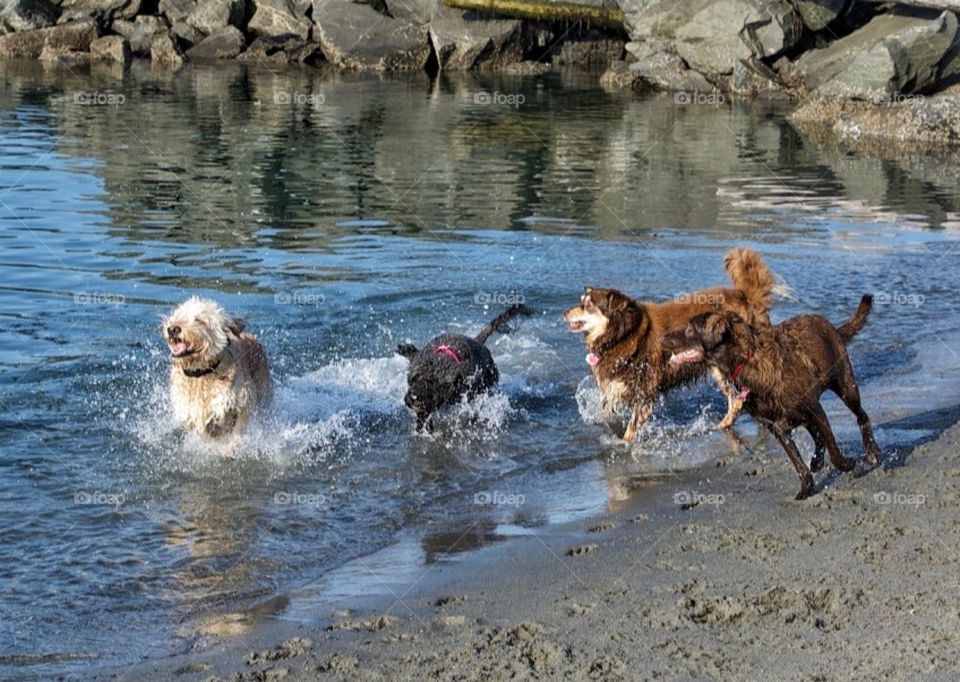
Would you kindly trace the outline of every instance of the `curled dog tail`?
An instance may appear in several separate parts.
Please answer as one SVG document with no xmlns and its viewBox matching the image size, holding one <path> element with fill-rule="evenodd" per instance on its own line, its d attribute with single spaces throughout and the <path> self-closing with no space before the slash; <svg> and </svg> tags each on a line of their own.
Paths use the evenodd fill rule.
<svg viewBox="0 0 960 682">
<path fill-rule="evenodd" d="M 863 296 L 856 310 L 850 320 L 838 328 L 838 332 L 845 343 L 849 342 L 864 326 L 872 307 L 873 296 L 869 294 Z"/>
<path fill-rule="evenodd" d="M 732 250 L 725 256 L 724 266 L 734 287 L 744 292 L 756 315 L 763 317 L 768 316 L 772 303 L 772 295 L 777 284 L 776 277 L 758 253 L 750 249 L 741 247 Z"/>
<path fill-rule="evenodd" d="M 484 344 L 491 335 L 495 332 L 506 334 L 513 330 L 507 325 L 512 319 L 518 315 L 530 316 L 534 311 L 530 308 L 521 304 L 515 304 L 502 313 L 489 323 L 475 338 L 478 343 Z"/>
</svg>

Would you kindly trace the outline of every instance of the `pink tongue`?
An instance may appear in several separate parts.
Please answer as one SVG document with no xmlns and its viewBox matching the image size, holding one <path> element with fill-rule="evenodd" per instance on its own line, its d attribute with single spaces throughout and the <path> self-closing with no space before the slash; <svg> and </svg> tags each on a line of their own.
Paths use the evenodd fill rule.
<svg viewBox="0 0 960 682">
<path fill-rule="evenodd" d="M 179 342 L 173 345 L 173 351 L 174 355 L 181 355 L 185 353 L 189 350 L 189 345 L 185 342 Z"/>
<path fill-rule="evenodd" d="M 675 364 L 699 360 L 701 356 L 700 352 L 696 350 L 687 350 L 682 352 L 675 354 L 670 358 L 670 363 Z"/>
</svg>

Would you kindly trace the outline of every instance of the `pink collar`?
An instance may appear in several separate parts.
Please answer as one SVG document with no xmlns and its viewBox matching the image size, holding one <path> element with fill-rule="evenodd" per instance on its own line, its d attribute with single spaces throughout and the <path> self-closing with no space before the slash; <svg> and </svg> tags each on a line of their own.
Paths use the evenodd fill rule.
<svg viewBox="0 0 960 682">
<path fill-rule="evenodd" d="M 443 353 L 452 359 L 459 364 L 461 361 L 458 355 L 453 349 L 446 345 L 438 345 L 434 350 L 433 354 Z"/>
<path fill-rule="evenodd" d="M 754 352 L 750 351 L 744 361 L 737 365 L 734 369 L 730 377 L 729 376 L 729 381 L 732 383 L 737 379 L 742 372 L 746 364 L 752 359 L 753 353 Z"/>
</svg>

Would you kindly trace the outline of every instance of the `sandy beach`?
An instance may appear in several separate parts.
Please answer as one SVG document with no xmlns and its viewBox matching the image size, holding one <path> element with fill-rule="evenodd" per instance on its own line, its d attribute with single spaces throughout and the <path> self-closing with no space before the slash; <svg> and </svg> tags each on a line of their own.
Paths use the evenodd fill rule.
<svg viewBox="0 0 960 682">
<path fill-rule="evenodd" d="M 796 478 L 782 453 L 766 438 L 671 482 L 642 486 L 603 516 L 473 551 L 459 561 L 434 564 L 402 593 L 348 610 L 341 604 L 317 615 L 318 628 L 271 621 L 244 639 L 227 640 L 207 652 L 120 671 L 126 678 L 263 680 L 534 679 L 955 679 L 960 672 L 960 610 L 957 606 L 960 527 L 957 520 L 960 448 L 960 425 L 954 425 L 939 438 L 905 453 L 888 452 L 884 468 L 870 471 L 861 463 L 852 475 L 820 474 L 818 495 L 801 502 L 794 501 Z"/>
</svg>

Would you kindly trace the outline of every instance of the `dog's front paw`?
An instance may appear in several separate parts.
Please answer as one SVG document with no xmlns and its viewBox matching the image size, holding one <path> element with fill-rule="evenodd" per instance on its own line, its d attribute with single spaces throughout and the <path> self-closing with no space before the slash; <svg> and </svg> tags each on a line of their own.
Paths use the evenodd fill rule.
<svg viewBox="0 0 960 682">
<path fill-rule="evenodd" d="M 231 412 L 220 418 L 211 418 L 205 425 L 205 432 L 208 437 L 215 439 L 219 439 L 232 431 L 236 425 L 237 419 L 237 413 Z"/>
</svg>

